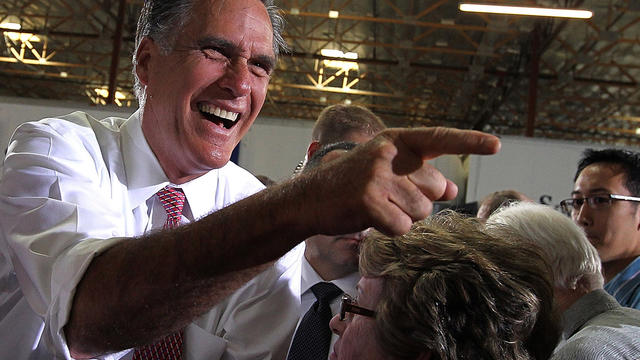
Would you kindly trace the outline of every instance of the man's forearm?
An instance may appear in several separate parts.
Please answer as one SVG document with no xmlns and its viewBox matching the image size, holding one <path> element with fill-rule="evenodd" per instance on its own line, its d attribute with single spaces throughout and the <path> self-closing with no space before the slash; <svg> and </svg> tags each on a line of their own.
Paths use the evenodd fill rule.
<svg viewBox="0 0 640 360">
<path fill-rule="evenodd" d="M 65 328 L 69 349 L 76 355 L 93 355 L 121 350 L 150 342 L 166 334 L 182 328 L 229 295 L 306 237 L 309 226 L 301 226 L 301 217 L 297 216 L 295 195 L 298 184 L 287 184 L 279 188 L 268 189 L 212 214 L 198 221 L 171 231 L 163 231 L 119 243 L 94 259 L 77 287 L 70 319 Z M 299 194 L 297 203 L 303 197 Z"/>
</svg>

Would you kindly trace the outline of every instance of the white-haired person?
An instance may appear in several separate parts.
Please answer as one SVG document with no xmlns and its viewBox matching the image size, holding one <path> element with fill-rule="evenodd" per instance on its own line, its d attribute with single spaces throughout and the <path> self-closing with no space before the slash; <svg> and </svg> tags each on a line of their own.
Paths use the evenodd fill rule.
<svg viewBox="0 0 640 360">
<path fill-rule="evenodd" d="M 499 210 L 487 220 L 487 231 L 497 236 L 523 238 L 527 239 L 541 247 L 547 254 L 554 273 L 554 297 L 559 310 L 563 312 L 563 339 L 556 349 L 551 359 L 555 360 L 576 359 L 640 359 L 640 311 L 620 306 L 614 298 L 602 289 L 604 281 L 601 271 L 601 262 L 596 249 L 590 243 L 581 229 L 570 219 L 559 212 L 547 206 L 522 202 Z"/>
</svg>

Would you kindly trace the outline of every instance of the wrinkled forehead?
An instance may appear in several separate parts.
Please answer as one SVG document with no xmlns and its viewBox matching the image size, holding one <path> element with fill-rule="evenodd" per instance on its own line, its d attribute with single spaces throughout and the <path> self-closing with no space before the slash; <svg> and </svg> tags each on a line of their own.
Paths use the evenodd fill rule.
<svg viewBox="0 0 640 360">
<path fill-rule="evenodd" d="M 223 33 L 227 37 L 233 37 L 236 41 L 258 42 L 273 51 L 273 30 L 270 17 L 263 3 L 258 0 L 195 0 L 190 17 L 185 25 L 184 29 L 191 32 L 191 36 L 215 36 Z"/>
</svg>

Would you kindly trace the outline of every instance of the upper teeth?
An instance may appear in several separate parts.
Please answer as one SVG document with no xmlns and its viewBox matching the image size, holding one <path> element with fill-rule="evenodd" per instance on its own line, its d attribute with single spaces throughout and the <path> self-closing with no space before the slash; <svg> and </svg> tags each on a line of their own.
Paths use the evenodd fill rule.
<svg viewBox="0 0 640 360">
<path fill-rule="evenodd" d="M 198 104 L 198 109 L 202 112 L 214 115 L 231 121 L 235 121 L 238 117 L 239 113 L 228 111 L 212 105 Z"/>
</svg>

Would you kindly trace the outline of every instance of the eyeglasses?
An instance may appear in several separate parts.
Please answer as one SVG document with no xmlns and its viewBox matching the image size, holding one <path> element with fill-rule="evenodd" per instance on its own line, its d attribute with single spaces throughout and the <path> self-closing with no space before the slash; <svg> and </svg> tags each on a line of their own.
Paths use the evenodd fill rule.
<svg viewBox="0 0 640 360">
<path fill-rule="evenodd" d="M 351 313 L 373 318 L 376 314 L 375 311 L 368 309 L 355 305 L 355 301 L 352 297 L 347 294 L 344 294 L 341 299 L 340 311 L 339 316 L 340 321 L 345 321 L 347 313 Z"/>
<path fill-rule="evenodd" d="M 614 200 L 629 201 L 640 202 L 640 197 L 635 197 L 623 195 L 611 194 L 602 194 L 588 197 L 567 199 L 561 201 L 560 204 L 564 212 L 569 213 L 569 214 L 580 209 L 586 201 L 587 205 L 592 209 L 602 209 L 610 207 Z"/>
</svg>

